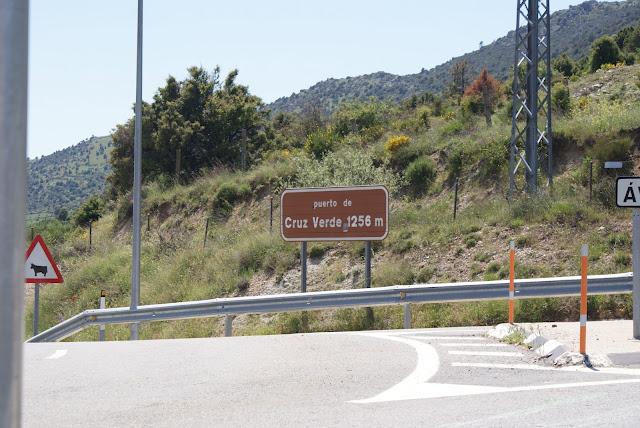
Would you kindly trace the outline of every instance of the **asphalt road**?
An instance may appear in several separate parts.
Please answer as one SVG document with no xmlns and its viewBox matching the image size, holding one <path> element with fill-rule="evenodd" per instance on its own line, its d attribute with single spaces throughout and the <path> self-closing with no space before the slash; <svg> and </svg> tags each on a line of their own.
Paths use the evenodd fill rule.
<svg viewBox="0 0 640 428">
<path fill-rule="evenodd" d="M 587 369 L 557 369 L 539 364 L 534 354 L 515 346 L 501 344 L 483 336 L 485 328 L 450 329 L 320 334 L 126 342 L 27 344 L 25 350 L 25 427 L 151 426 L 155 427 L 268 426 L 286 427 L 315 426 L 412 427 L 523 426 L 637 426 L 640 419 L 640 369 L 616 368 L 594 371 Z"/>
</svg>

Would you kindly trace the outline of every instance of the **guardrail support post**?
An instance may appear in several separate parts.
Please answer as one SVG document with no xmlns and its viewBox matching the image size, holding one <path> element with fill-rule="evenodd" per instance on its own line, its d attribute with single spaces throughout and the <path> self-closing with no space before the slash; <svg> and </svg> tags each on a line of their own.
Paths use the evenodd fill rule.
<svg viewBox="0 0 640 428">
<path fill-rule="evenodd" d="M 633 284 L 633 291 L 632 295 L 633 307 L 633 337 L 636 339 L 640 339 L 640 209 L 633 209 L 632 234 Z"/>
<path fill-rule="evenodd" d="M 232 324 L 234 317 L 235 316 L 229 315 L 225 315 L 224 324 L 224 333 L 225 337 L 232 337 L 233 335 L 233 328 Z"/>
<path fill-rule="evenodd" d="M 411 329 L 411 308 L 409 303 L 404 303 L 403 306 L 403 328 L 406 329 Z"/>
<path fill-rule="evenodd" d="M 105 290 L 101 290 L 101 292 L 99 302 L 99 308 L 101 309 L 105 309 L 105 301 L 106 295 Z M 99 341 L 104 341 L 105 339 L 105 326 L 106 325 L 102 324 L 99 327 Z"/>
<path fill-rule="evenodd" d="M 300 256 L 301 260 L 301 292 L 304 293 L 307 291 L 307 241 L 302 241 L 301 244 Z"/>
<path fill-rule="evenodd" d="M 509 323 L 513 324 L 515 320 L 515 304 L 514 300 L 515 296 L 515 242 L 510 240 L 509 263 L 509 286 L 508 321 Z"/>
<path fill-rule="evenodd" d="M 581 354 L 586 355 L 586 333 L 587 311 L 587 281 L 588 259 L 588 246 L 583 244 L 581 255 L 581 288 L 580 311 L 580 341 L 579 345 Z"/>
</svg>

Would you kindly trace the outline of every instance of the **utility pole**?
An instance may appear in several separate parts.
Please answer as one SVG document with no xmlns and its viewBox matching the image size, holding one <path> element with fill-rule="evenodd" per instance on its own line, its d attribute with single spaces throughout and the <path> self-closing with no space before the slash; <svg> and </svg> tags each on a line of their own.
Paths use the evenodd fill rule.
<svg viewBox="0 0 640 428">
<path fill-rule="evenodd" d="M 141 165 L 142 111 L 142 47 L 143 25 L 143 0 L 138 0 L 137 41 L 136 93 L 135 116 L 134 151 L 134 170 L 133 193 L 133 224 L 132 257 L 131 297 L 130 310 L 136 310 L 139 304 L 140 290 L 140 263 L 141 241 Z M 138 323 L 132 323 L 130 327 L 130 336 L 131 340 L 138 340 Z"/>
<path fill-rule="evenodd" d="M 22 342 L 24 331 L 23 303 L 24 297 L 24 235 L 26 171 L 28 45 L 29 0 L 0 0 L 0 427 L 21 427 L 22 367 Z"/>
</svg>

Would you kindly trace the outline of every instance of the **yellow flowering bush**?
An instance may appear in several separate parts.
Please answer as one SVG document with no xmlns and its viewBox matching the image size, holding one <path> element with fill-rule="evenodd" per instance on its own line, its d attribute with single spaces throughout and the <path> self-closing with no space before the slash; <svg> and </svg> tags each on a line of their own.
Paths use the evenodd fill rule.
<svg viewBox="0 0 640 428">
<path fill-rule="evenodd" d="M 410 137 L 403 135 L 394 136 L 389 138 L 384 145 L 384 149 L 386 153 L 392 154 L 396 153 L 399 149 L 409 144 L 410 142 Z"/>
</svg>

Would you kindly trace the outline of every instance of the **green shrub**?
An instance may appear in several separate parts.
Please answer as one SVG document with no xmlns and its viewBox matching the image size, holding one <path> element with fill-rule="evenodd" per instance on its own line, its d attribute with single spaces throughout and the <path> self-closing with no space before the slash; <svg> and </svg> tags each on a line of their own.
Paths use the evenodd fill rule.
<svg viewBox="0 0 640 428">
<path fill-rule="evenodd" d="M 305 157 L 298 157 L 293 159 L 295 172 L 294 176 L 287 185 L 293 187 L 318 187 L 378 184 L 385 185 L 391 194 L 395 193 L 402 183 L 401 179 L 385 164 L 377 166 L 372 155 L 368 152 L 357 150 L 344 150 L 338 152 L 330 153 L 321 160 L 312 159 Z"/>
<path fill-rule="evenodd" d="M 632 147 L 633 149 L 633 141 L 629 138 L 621 138 L 623 139 L 609 140 L 600 140 L 596 142 L 589 152 L 590 156 L 600 164 L 601 167 L 606 161 L 620 161 L 627 162 L 626 169 L 623 173 L 629 172 L 629 163 Z M 616 171 L 617 175 L 620 171 Z"/>
<path fill-rule="evenodd" d="M 421 107 L 416 113 L 418 125 L 424 130 L 428 130 L 431 128 L 430 119 L 430 110 L 425 107 Z"/>
<path fill-rule="evenodd" d="M 448 176 L 449 182 L 460 176 L 463 168 L 464 162 L 464 152 L 462 146 L 457 146 L 449 153 L 447 164 Z"/>
<path fill-rule="evenodd" d="M 505 139 L 504 141 L 496 140 L 492 140 L 480 145 L 479 148 L 478 158 L 479 162 L 478 174 L 480 179 L 484 182 L 496 181 L 500 180 L 508 161 L 508 152 L 509 140 Z"/>
<path fill-rule="evenodd" d="M 336 142 L 337 137 L 333 131 L 329 128 L 321 128 L 308 135 L 305 141 L 304 149 L 307 154 L 311 155 L 317 159 L 321 159 L 328 153 L 333 151 L 337 145 Z"/>
<path fill-rule="evenodd" d="M 526 235 L 519 235 L 515 240 L 515 244 L 517 248 L 523 248 L 529 245 L 530 243 L 530 237 Z"/>
<path fill-rule="evenodd" d="M 575 61 L 565 53 L 563 53 L 552 61 L 553 67 L 556 71 L 560 72 L 564 77 L 570 77 L 580 70 Z"/>
<path fill-rule="evenodd" d="M 501 263 L 497 262 L 492 262 L 487 266 L 486 271 L 488 273 L 495 273 L 499 272 L 502 266 Z"/>
<path fill-rule="evenodd" d="M 464 238 L 466 239 L 464 240 L 466 248 L 472 248 L 476 246 L 479 239 L 479 237 L 475 235 L 470 235 Z"/>
<path fill-rule="evenodd" d="M 370 141 L 375 137 L 388 121 L 390 106 L 385 103 L 372 99 L 367 101 L 356 101 L 344 102 L 340 104 L 332 119 L 335 127 L 336 134 L 340 136 L 344 136 L 357 133 L 361 135 L 365 140 Z"/>
<path fill-rule="evenodd" d="M 99 196 L 93 196 L 88 199 L 75 211 L 74 216 L 74 224 L 81 226 L 87 226 L 91 223 L 96 221 L 102 217 L 104 210 L 105 206 L 104 202 Z"/>
<path fill-rule="evenodd" d="M 419 195 L 427 191 L 435 178 L 437 173 L 435 163 L 429 158 L 423 157 L 410 163 L 405 172 L 405 178 L 411 190 L 414 194 Z"/>
<path fill-rule="evenodd" d="M 594 72 L 598 70 L 605 65 L 615 65 L 623 60 L 622 54 L 615 40 L 610 36 L 604 36 L 594 41 L 592 46 L 591 61 L 591 71 Z"/>
<path fill-rule="evenodd" d="M 558 201 L 551 204 L 545 217 L 548 221 L 563 224 L 575 226 L 581 221 L 586 218 L 584 210 L 579 206 L 570 202 Z"/>
<path fill-rule="evenodd" d="M 419 270 L 414 280 L 418 283 L 427 283 L 432 279 L 435 274 L 435 268 L 427 266 L 425 266 Z"/>
<path fill-rule="evenodd" d="M 213 198 L 211 207 L 214 216 L 225 217 L 231 213 L 235 204 L 242 201 L 246 201 L 251 195 L 251 191 L 248 185 L 243 183 L 229 182 L 224 182 L 219 187 Z"/>
<path fill-rule="evenodd" d="M 630 248 L 631 244 L 631 240 L 629 234 L 625 233 L 612 233 L 607 237 L 607 241 L 609 245 L 612 249 L 619 248 Z"/>
<path fill-rule="evenodd" d="M 483 263 L 485 263 L 491 258 L 490 254 L 484 252 L 480 252 L 476 254 L 475 254 L 473 259 L 476 261 Z"/>
<path fill-rule="evenodd" d="M 311 258 L 315 259 L 322 258 L 325 254 L 328 249 L 326 246 L 320 245 L 314 245 L 309 249 L 308 256 Z"/>
<path fill-rule="evenodd" d="M 631 264 L 631 260 L 629 254 L 625 252 L 622 252 L 616 251 L 613 258 L 616 266 L 621 268 L 625 268 L 630 266 Z"/>
<path fill-rule="evenodd" d="M 457 135 L 461 133 L 465 130 L 465 124 L 458 120 L 452 120 L 445 125 L 441 128 L 440 132 L 443 137 L 449 137 Z"/>
<path fill-rule="evenodd" d="M 552 91 L 552 105 L 555 111 L 562 114 L 569 114 L 571 107 L 571 100 L 570 93 L 568 85 L 564 84 L 554 85 Z"/>
</svg>

